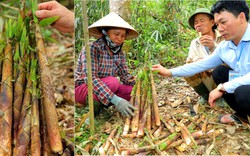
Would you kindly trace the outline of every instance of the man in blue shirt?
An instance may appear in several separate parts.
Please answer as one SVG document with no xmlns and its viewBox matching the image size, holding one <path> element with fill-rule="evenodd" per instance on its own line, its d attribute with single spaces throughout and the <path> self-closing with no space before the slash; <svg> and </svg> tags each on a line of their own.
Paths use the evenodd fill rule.
<svg viewBox="0 0 250 156">
<path fill-rule="evenodd" d="M 228 114 L 223 116 L 220 121 L 223 123 L 228 123 L 236 121 L 241 122 L 237 119 L 239 118 L 243 121 L 248 122 L 248 116 L 250 116 L 250 24 L 248 23 L 249 15 L 249 8 L 245 0 L 237 1 L 226 1 L 220 0 L 214 4 L 211 12 L 214 14 L 215 22 L 220 33 L 225 40 L 218 45 L 213 54 L 206 58 L 200 61 L 188 64 L 172 69 L 167 69 L 159 65 L 154 65 L 152 68 L 153 71 L 159 71 L 159 74 L 165 77 L 172 76 L 176 77 L 179 76 L 185 76 L 183 77 L 191 76 L 195 74 L 212 68 L 215 68 L 212 74 L 214 80 L 218 86 L 218 87 L 210 92 L 209 97 L 209 103 L 211 107 L 215 107 L 215 101 L 219 98 L 223 96 L 226 101 L 232 109 L 234 109 L 236 113 L 232 115 Z M 223 62 L 227 66 L 221 65 Z"/>
</svg>

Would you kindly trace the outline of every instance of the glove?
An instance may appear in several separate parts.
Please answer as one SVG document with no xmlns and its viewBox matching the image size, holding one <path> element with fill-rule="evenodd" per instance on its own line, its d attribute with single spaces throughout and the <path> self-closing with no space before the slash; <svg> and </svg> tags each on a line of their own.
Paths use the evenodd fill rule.
<svg viewBox="0 0 250 156">
<path fill-rule="evenodd" d="M 127 117 L 130 118 L 132 117 L 130 116 L 134 116 L 134 112 L 133 114 L 132 110 L 138 110 L 133 106 L 126 100 L 115 95 L 114 96 L 111 100 L 111 103 L 113 103 L 118 111 L 121 112 L 122 115 Z"/>
</svg>

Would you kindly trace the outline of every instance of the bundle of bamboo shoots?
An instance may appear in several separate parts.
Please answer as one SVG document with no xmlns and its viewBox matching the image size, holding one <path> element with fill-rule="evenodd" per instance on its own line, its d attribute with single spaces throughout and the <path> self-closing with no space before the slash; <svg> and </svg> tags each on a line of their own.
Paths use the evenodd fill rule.
<svg viewBox="0 0 250 156">
<path fill-rule="evenodd" d="M 0 103 L 0 155 L 17 155 L 15 156 L 32 155 L 36 156 L 43 155 L 63 154 L 63 148 L 58 124 L 58 120 L 55 105 L 54 91 L 51 80 L 51 75 L 48 63 L 44 42 L 42 37 L 38 19 L 37 20 L 34 14 L 32 19 L 24 14 L 25 8 L 25 1 L 21 1 L 22 7 L 17 20 L 8 19 L 3 30 L 0 30 L 1 36 L 4 36 L 5 40 L 0 41 L 5 46 L 0 46 L 1 66 L 1 80 Z M 32 11 L 34 12 L 37 5 L 36 1 L 32 1 Z"/>
<path fill-rule="evenodd" d="M 151 131 L 151 129 L 158 129 L 155 133 L 156 136 L 161 131 L 162 127 L 159 114 L 159 110 L 158 106 L 156 90 L 153 77 L 152 72 L 146 68 L 144 68 L 138 72 L 137 78 L 136 80 L 136 84 L 133 89 L 130 103 L 136 107 L 137 109 L 138 110 L 134 111 L 135 116 L 132 119 L 128 118 L 125 119 L 125 125 L 123 131 L 123 136 L 126 137 L 132 137 L 130 138 L 139 137 L 143 137 L 144 135 L 144 128 L 147 128 L 147 130 Z M 131 129 L 131 134 L 130 132 Z"/>
</svg>

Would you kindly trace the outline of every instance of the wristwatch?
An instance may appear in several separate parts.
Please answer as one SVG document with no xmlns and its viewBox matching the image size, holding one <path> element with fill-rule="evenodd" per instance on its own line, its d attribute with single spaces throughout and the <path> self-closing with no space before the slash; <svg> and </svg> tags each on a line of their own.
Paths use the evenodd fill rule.
<svg viewBox="0 0 250 156">
<path fill-rule="evenodd" d="M 219 91 L 224 94 L 226 92 L 222 83 L 217 86 L 218 91 Z"/>
</svg>

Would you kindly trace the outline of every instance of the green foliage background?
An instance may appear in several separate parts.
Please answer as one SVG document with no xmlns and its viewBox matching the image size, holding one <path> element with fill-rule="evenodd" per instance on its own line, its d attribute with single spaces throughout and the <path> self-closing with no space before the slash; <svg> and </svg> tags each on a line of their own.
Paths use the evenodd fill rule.
<svg viewBox="0 0 250 156">
<path fill-rule="evenodd" d="M 131 68 L 136 68 L 144 63 L 145 54 L 149 54 L 150 58 L 153 63 L 160 63 L 167 67 L 176 66 L 184 63 L 188 53 L 190 43 L 196 36 L 195 31 L 190 28 L 187 21 L 192 12 L 193 12 L 199 7 L 205 7 L 210 9 L 216 0 L 201 1 L 185 0 L 131 0 L 131 24 L 141 35 L 136 39 L 131 41 L 127 41 L 123 49 L 126 53 L 128 62 Z M 109 4 L 108 0 L 97 0 L 93 1 L 88 1 L 87 11 L 89 19 L 88 25 L 90 25 L 102 17 L 109 13 Z M 83 41 L 82 18 L 81 1 L 75 1 L 75 27 L 76 25 L 75 33 L 76 37 L 75 46 L 76 58 L 84 45 Z"/>
</svg>

